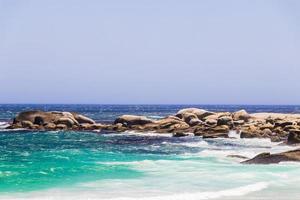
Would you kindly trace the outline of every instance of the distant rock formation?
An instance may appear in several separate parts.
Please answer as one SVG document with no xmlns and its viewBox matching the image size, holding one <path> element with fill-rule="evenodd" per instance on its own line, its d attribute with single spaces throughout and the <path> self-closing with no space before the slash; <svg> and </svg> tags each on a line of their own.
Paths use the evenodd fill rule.
<svg viewBox="0 0 300 200">
<path fill-rule="evenodd" d="M 228 137 L 229 130 L 234 130 L 239 133 L 241 138 L 269 138 L 273 141 L 279 142 L 284 141 L 288 144 L 296 144 L 300 143 L 300 114 L 261 113 L 250 114 L 243 110 L 231 113 L 229 112 L 211 112 L 203 109 L 193 108 L 187 108 L 178 111 L 174 116 L 168 116 L 162 119 L 154 120 L 148 118 L 144 116 L 128 115 L 124 115 L 117 118 L 113 124 L 101 124 L 97 123 L 92 119 L 77 113 L 53 111 L 49 112 L 39 111 L 27 111 L 19 113 L 15 118 L 13 122 L 8 128 L 12 129 L 21 128 L 39 130 L 101 130 L 105 130 L 121 132 L 128 130 L 134 130 L 144 132 L 171 133 L 175 136 L 180 137 L 188 135 L 192 133 L 196 136 L 201 136 L 204 138 Z"/>
</svg>

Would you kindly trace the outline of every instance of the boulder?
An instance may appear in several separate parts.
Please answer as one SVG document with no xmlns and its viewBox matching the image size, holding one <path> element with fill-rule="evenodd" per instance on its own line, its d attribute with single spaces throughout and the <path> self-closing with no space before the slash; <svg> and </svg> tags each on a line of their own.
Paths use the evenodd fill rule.
<svg viewBox="0 0 300 200">
<path fill-rule="evenodd" d="M 56 129 L 62 130 L 66 130 L 68 128 L 67 125 L 63 124 L 57 124 L 56 127 Z"/>
<path fill-rule="evenodd" d="M 215 119 L 209 119 L 205 120 L 205 122 L 208 126 L 212 126 L 217 124 L 217 120 Z"/>
<path fill-rule="evenodd" d="M 44 128 L 47 130 L 55 130 L 56 128 L 56 124 L 52 123 L 48 123 L 44 125 Z"/>
<path fill-rule="evenodd" d="M 197 118 L 201 120 L 206 117 L 215 113 L 211 112 L 210 112 L 203 109 L 195 108 L 185 108 L 187 109 L 182 109 L 177 112 L 176 117 L 181 118 L 179 119 L 183 119 L 186 114 L 191 113 L 197 116 Z"/>
<path fill-rule="evenodd" d="M 159 120 L 155 121 L 155 123 L 153 124 L 148 124 L 151 125 L 153 127 L 154 125 L 154 129 L 156 132 L 163 133 L 172 133 L 180 131 L 187 131 L 190 127 L 187 123 L 177 117 L 173 116 L 169 116 L 169 117 Z"/>
<path fill-rule="evenodd" d="M 27 128 L 32 129 L 34 125 L 31 121 L 29 121 L 25 120 L 21 122 L 21 126 L 24 128 Z"/>
<path fill-rule="evenodd" d="M 77 119 L 78 123 L 83 124 L 83 123 L 90 124 L 95 124 L 95 121 L 83 115 L 75 113 L 72 113 L 76 121 Z"/>
<path fill-rule="evenodd" d="M 300 130 L 296 129 L 293 129 L 289 131 L 288 139 L 287 140 L 287 144 L 291 144 L 289 145 L 295 144 L 299 144 L 300 142 Z"/>
<path fill-rule="evenodd" d="M 286 161 L 300 161 L 300 149 L 295 150 L 281 153 L 274 154 L 266 153 L 262 153 L 249 160 L 247 160 L 241 163 L 248 164 L 271 164 L 278 163 Z"/>
<path fill-rule="evenodd" d="M 209 133 L 204 133 L 203 137 L 204 139 L 207 138 L 228 138 L 228 133 L 221 133 L 207 132 Z"/>
<path fill-rule="evenodd" d="M 222 125 L 226 125 L 231 126 L 233 125 L 233 122 L 232 117 L 228 116 L 223 116 L 219 118 L 218 117 L 217 124 L 218 126 Z"/>
<path fill-rule="evenodd" d="M 174 134 L 173 132 L 173 137 L 182 137 L 189 136 L 189 134 L 188 133 L 180 132 L 175 132 Z"/>
<path fill-rule="evenodd" d="M 282 127 L 283 128 L 287 126 L 295 125 L 293 121 L 279 120 L 281 121 L 276 121 L 274 126 L 277 127 Z"/>
<path fill-rule="evenodd" d="M 233 120 L 237 121 L 238 120 L 244 120 L 245 122 L 250 121 L 248 120 L 252 117 L 244 110 L 240 110 L 238 111 L 233 113 L 232 116 Z"/>
<path fill-rule="evenodd" d="M 154 121 L 144 116 L 128 115 L 123 115 L 119 117 L 114 121 L 114 124 L 118 124 L 119 123 L 126 127 L 129 127 L 133 125 L 143 125 L 147 124 L 155 122 Z"/>
<path fill-rule="evenodd" d="M 253 125 L 250 126 L 246 127 L 243 127 L 241 130 L 240 138 L 261 138 L 262 136 L 261 132 L 260 132 L 259 128 Z"/>
<path fill-rule="evenodd" d="M 73 120 L 69 118 L 65 117 L 63 117 L 58 119 L 53 123 L 58 124 L 64 124 L 69 128 L 73 127 L 74 123 L 75 124 Z"/>
</svg>

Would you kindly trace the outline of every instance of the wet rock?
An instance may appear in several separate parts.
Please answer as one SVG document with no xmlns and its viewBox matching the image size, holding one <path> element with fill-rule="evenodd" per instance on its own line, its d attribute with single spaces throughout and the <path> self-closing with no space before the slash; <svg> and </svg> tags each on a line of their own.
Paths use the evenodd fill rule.
<svg viewBox="0 0 300 200">
<path fill-rule="evenodd" d="M 174 134 L 173 132 L 173 137 L 182 137 L 189 136 L 189 134 L 188 133 L 180 132 L 175 132 Z"/>
<path fill-rule="evenodd" d="M 206 138 L 228 138 L 228 133 L 220 133 L 210 132 L 206 132 L 208 133 L 203 133 L 205 134 L 201 137 Z"/>
<path fill-rule="evenodd" d="M 300 142 L 300 130 L 296 129 L 293 129 L 289 131 L 288 139 L 287 140 L 287 144 L 291 144 L 289 145 L 295 144 L 299 144 Z"/>
<path fill-rule="evenodd" d="M 264 153 L 262 153 L 249 160 L 248 160 L 241 163 L 248 164 L 271 164 L 278 163 L 286 161 L 300 161 L 300 149 L 295 150 L 291 151 L 276 154 Z"/>
<path fill-rule="evenodd" d="M 246 159 L 250 159 L 248 157 L 240 155 L 228 155 L 227 157 L 233 158 Z"/>
</svg>

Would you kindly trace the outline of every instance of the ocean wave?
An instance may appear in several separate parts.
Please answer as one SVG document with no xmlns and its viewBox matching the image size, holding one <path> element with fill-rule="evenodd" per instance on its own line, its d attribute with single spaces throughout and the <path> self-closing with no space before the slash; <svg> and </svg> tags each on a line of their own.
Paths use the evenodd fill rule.
<svg viewBox="0 0 300 200">
<path fill-rule="evenodd" d="M 163 133 L 147 132 L 131 131 L 124 131 L 126 132 L 118 133 L 114 133 L 104 134 L 104 136 L 109 137 L 126 135 L 139 136 L 148 136 L 159 137 L 157 136 L 162 137 L 172 137 L 172 134 L 168 133 Z"/>
<path fill-rule="evenodd" d="M 3 129 L 7 128 L 9 125 L 9 123 L 7 122 L 0 122 L 0 130 Z"/>
<path fill-rule="evenodd" d="M 162 200 L 197 200 L 214 199 L 226 197 L 228 197 L 243 196 L 247 194 L 265 189 L 268 187 L 268 183 L 264 182 L 259 182 L 257 183 L 248 185 L 235 188 L 218 191 L 205 192 L 187 193 L 177 194 L 165 196 L 149 197 L 135 198 L 127 197 L 115 198 L 109 200 Z"/>
<path fill-rule="evenodd" d="M 16 196 L 12 197 L 10 196 L 6 196 L 5 199 L 10 200 L 16 199 L 21 200 L 29 199 L 40 200 L 46 199 L 49 200 L 53 200 L 57 199 L 66 200 L 68 199 L 79 200 L 87 199 L 92 200 L 100 199 L 105 200 L 198 200 L 217 199 L 221 199 L 227 197 L 235 197 L 244 196 L 250 193 L 260 191 L 268 188 L 269 183 L 265 182 L 258 182 L 256 183 L 234 188 L 216 191 L 198 192 L 180 193 L 176 193 L 169 195 L 160 195 L 156 194 L 156 196 L 144 196 L 146 195 L 135 197 L 109 197 L 111 198 L 106 197 L 102 198 L 103 193 L 98 191 L 86 191 L 82 190 L 78 191 L 51 190 L 42 192 L 36 192 L 29 194 L 25 196 Z"/>
</svg>

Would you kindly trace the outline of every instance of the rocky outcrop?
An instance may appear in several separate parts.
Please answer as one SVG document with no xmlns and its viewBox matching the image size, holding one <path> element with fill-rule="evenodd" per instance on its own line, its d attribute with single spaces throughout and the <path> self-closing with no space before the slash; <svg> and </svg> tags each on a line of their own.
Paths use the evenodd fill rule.
<svg viewBox="0 0 300 200">
<path fill-rule="evenodd" d="M 174 116 L 168 116 L 162 119 L 156 120 L 150 119 L 144 116 L 128 115 L 123 115 L 114 120 L 114 124 L 98 124 L 92 119 L 80 114 L 76 113 L 53 111 L 49 112 L 37 111 L 26 111 L 18 114 L 9 128 L 22 128 L 40 130 L 97 130 L 101 129 L 111 131 L 123 132 L 127 130 L 134 130 L 143 132 L 172 133 L 176 136 L 183 136 L 192 133 L 197 136 L 201 136 L 205 138 L 228 137 L 229 130 L 234 130 L 240 133 L 240 138 L 269 138 L 275 142 L 284 141 L 288 144 L 294 145 L 300 143 L 300 114 L 259 113 L 250 114 L 243 110 L 237 111 L 232 113 L 228 112 L 211 112 L 203 109 L 193 108 L 187 108 L 178 111 Z"/>
<path fill-rule="evenodd" d="M 26 111 L 20 113 L 14 118 L 13 122 L 9 128 L 11 129 L 18 128 L 34 129 L 41 130 L 65 130 L 69 129 L 78 130 L 82 127 L 80 126 L 85 123 L 95 125 L 95 122 L 91 119 L 85 116 L 79 114 L 67 112 L 51 111 L 52 112 L 36 111 Z"/>
<path fill-rule="evenodd" d="M 266 153 L 262 153 L 249 160 L 247 160 L 241 163 L 248 164 L 271 164 L 283 162 L 292 161 L 300 161 L 300 149 L 295 150 L 281 153 L 274 154 Z"/>
</svg>

